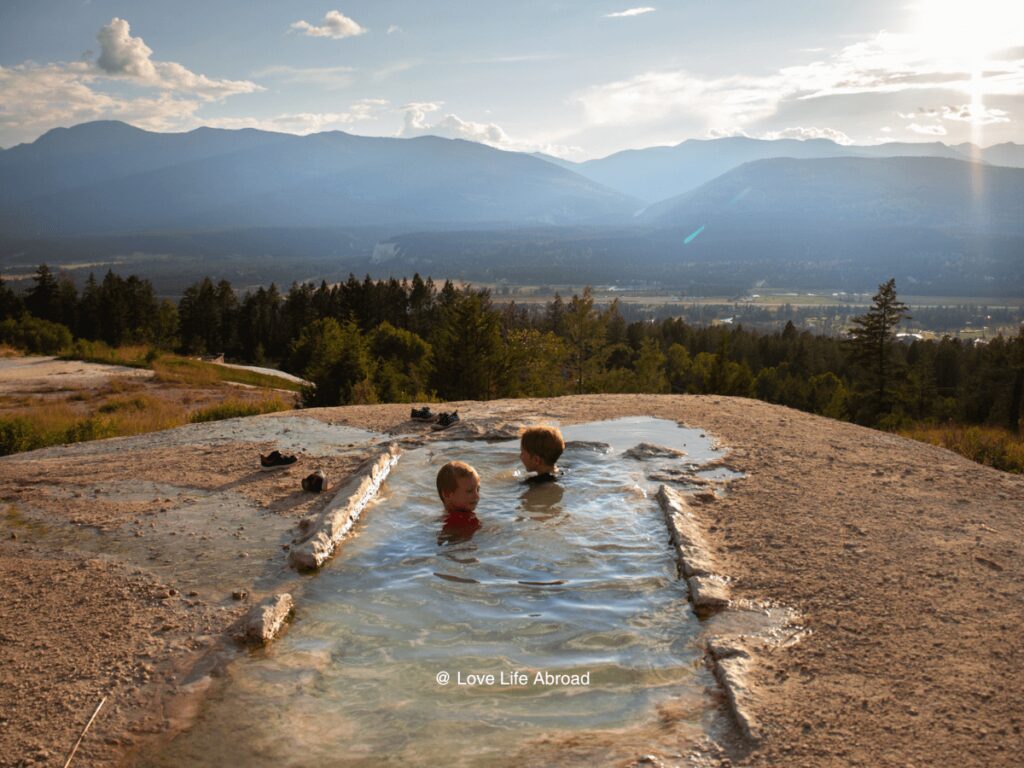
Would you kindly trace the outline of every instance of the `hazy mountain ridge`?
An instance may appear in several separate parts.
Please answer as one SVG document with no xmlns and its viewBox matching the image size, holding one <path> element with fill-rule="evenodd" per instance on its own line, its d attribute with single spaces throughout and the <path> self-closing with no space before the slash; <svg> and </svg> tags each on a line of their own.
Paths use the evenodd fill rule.
<svg viewBox="0 0 1024 768">
<path fill-rule="evenodd" d="M 802 222 L 872 226 L 880 225 L 1000 232 L 1024 233 L 1024 169 L 982 165 L 959 160 L 928 157 L 897 157 L 889 158 L 831 158 L 796 160 L 784 158 L 753 161 L 730 171 L 692 191 L 648 207 L 639 219 L 658 226 L 699 227 L 716 218 L 734 223 L 741 219 L 763 219 L 798 224 Z"/>
<path fill-rule="evenodd" d="M 322 226 L 415 223 L 574 223 L 628 216 L 640 203 L 566 170 L 523 154 L 505 152 L 471 142 L 427 137 L 404 139 L 363 137 L 337 132 L 298 136 L 248 131 L 239 147 L 229 143 L 238 132 L 207 129 L 201 134 L 153 134 L 116 123 L 85 125 L 44 136 L 0 162 L 0 198 L 6 223 L 16 231 L 59 234 L 176 229 L 226 229 L 251 226 Z"/>
<path fill-rule="evenodd" d="M 833 157 L 884 157 L 917 156 L 967 160 L 979 159 L 990 164 L 1024 167 L 1024 145 L 1003 144 L 981 149 L 968 144 L 951 147 L 940 142 L 906 143 L 895 142 L 868 146 L 839 144 L 827 139 L 796 140 L 792 139 L 765 140 L 742 137 L 727 137 L 716 139 L 690 139 L 677 145 L 624 151 L 602 158 L 567 166 L 581 175 L 651 203 L 673 197 L 695 188 L 744 163 L 756 160 L 786 157 L 797 159 L 813 159 Z"/>
<path fill-rule="evenodd" d="M 187 134 L 153 134 L 118 123 L 93 123 L 52 132 L 33 143 L 6 150 L 0 160 L 0 259 L 15 272 L 30 263 L 89 263 L 113 258 L 178 285 L 174 262 L 184 271 L 229 272 L 245 285 L 354 272 L 410 274 L 414 271 L 474 280 L 651 283 L 730 293 L 766 279 L 773 285 L 866 290 L 887 274 L 902 274 L 924 290 L 947 293 L 965 288 L 986 295 L 1024 290 L 1019 264 L 1024 248 L 1024 170 L 955 160 L 973 146 L 911 145 L 918 157 L 832 156 L 838 146 L 826 140 L 768 142 L 742 138 L 683 143 L 703 158 L 692 170 L 698 174 L 771 149 L 822 157 L 756 159 L 729 168 L 694 189 L 643 208 L 641 202 L 568 170 L 576 164 L 429 136 L 410 139 L 360 137 L 336 131 L 304 136 L 204 128 Z M 655 148 L 614 155 L 621 164 L 640 159 L 652 169 L 680 148 Z M 1000 145 L 986 151 L 1011 161 L 1024 146 Z"/>
</svg>

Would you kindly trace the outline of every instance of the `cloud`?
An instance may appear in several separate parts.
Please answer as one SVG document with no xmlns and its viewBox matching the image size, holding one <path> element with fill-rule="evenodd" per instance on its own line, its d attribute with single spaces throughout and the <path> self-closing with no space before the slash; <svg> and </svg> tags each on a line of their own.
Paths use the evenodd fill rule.
<svg viewBox="0 0 1024 768">
<path fill-rule="evenodd" d="M 466 64 L 503 64 L 526 63 L 558 60 L 567 58 L 565 54 L 547 53 L 533 53 L 531 54 L 519 54 L 474 58 L 466 60 Z"/>
<path fill-rule="evenodd" d="M 304 135 L 325 131 L 345 129 L 362 122 L 375 120 L 388 109 L 389 101 L 381 99 L 363 99 L 352 104 L 346 112 L 311 112 L 285 113 L 267 118 L 241 117 L 225 117 L 208 120 L 203 123 L 212 127 L 232 129 L 247 128 Z"/>
<path fill-rule="evenodd" d="M 94 87 L 100 77 L 89 61 L 42 65 L 28 63 L 12 67 L 0 67 L 0 132 L 6 144 L 32 140 L 51 128 L 100 119 L 119 119 L 150 130 L 170 130 L 193 125 L 192 118 L 204 101 L 165 91 L 155 96 L 126 97 L 105 92 Z"/>
<path fill-rule="evenodd" d="M 773 130 L 757 133 L 753 133 L 738 127 L 734 127 L 727 129 L 713 129 L 708 131 L 707 136 L 711 138 L 719 138 L 741 136 L 748 138 L 767 140 L 792 139 L 800 140 L 827 139 L 842 145 L 851 145 L 855 141 L 842 131 L 826 127 L 808 127 L 798 126 L 777 130 Z"/>
<path fill-rule="evenodd" d="M 31 141 L 49 129 L 97 119 L 119 119 L 149 130 L 163 131 L 188 129 L 197 126 L 196 112 L 206 103 L 221 101 L 229 96 L 264 90 L 254 82 L 210 78 L 191 71 L 179 63 L 154 60 L 152 51 L 141 38 L 131 36 L 129 22 L 115 17 L 99 31 L 100 54 L 94 61 L 86 57 L 78 61 L 41 64 L 29 61 L 12 67 L 0 67 L 0 135 L 5 143 Z"/>
<path fill-rule="evenodd" d="M 149 80 L 157 80 L 156 68 L 150 58 L 153 52 L 140 37 L 132 38 L 128 21 L 115 17 L 109 24 L 101 28 L 96 37 L 102 49 L 96 65 L 106 73 L 114 75 L 124 75 Z"/>
<path fill-rule="evenodd" d="M 351 18 L 347 17 L 337 10 L 331 10 L 326 13 L 322 25 L 316 27 L 303 19 L 290 24 L 290 29 L 299 31 L 307 36 L 316 37 L 326 37 L 334 39 L 341 39 L 365 34 L 367 30 Z"/>
<path fill-rule="evenodd" d="M 165 90 L 184 91 L 203 100 L 211 101 L 219 100 L 231 95 L 262 90 L 257 84 L 251 82 L 209 78 L 191 71 L 179 63 L 152 60 L 153 52 L 140 37 L 131 37 L 129 23 L 123 19 L 114 17 L 109 24 L 102 27 L 97 35 L 101 50 L 96 62 L 96 69 L 103 75 Z"/>
<path fill-rule="evenodd" d="M 840 130 L 831 128 L 807 127 L 800 126 L 774 131 L 769 131 L 762 134 L 761 138 L 772 140 L 781 139 L 796 139 L 800 140 L 827 139 L 842 145 L 850 145 L 855 142 L 847 134 Z"/>
<path fill-rule="evenodd" d="M 618 18 L 633 17 L 657 11 L 655 7 L 635 7 L 623 11 L 610 13 L 603 16 L 606 18 Z"/>
<path fill-rule="evenodd" d="M 628 79 L 591 87 L 572 95 L 571 101 L 581 106 L 589 123 L 597 125 L 628 125 L 661 120 L 686 113 L 704 120 L 709 129 L 730 126 L 770 114 L 778 102 L 778 85 L 765 78 L 751 78 L 737 77 L 706 79 L 685 71 L 646 72 Z"/>
<path fill-rule="evenodd" d="M 917 134 L 932 136 L 943 136 L 947 135 L 947 131 L 945 127 L 940 124 L 921 125 L 917 123 L 913 123 L 906 126 L 907 130 Z"/>
<path fill-rule="evenodd" d="M 272 65 L 253 72 L 253 77 L 261 77 L 275 79 L 287 83 L 305 83 L 318 85 L 330 89 L 346 88 L 353 83 L 353 75 L 355 69 L 347 66 L 302 68 L 285 65 Z"/>
<path fill-rule="evenodd" d="M 397 25 L 393 24 L 388 26 L 386 34 L 391 35 L 402 31 L 401 27 Z"/>
<path fill-rule="evenodd" d="M 386 65 L 374 71 L 371 76 L 375 82 L 380 82 L 388 79 L 393 76 L 417 67 L 421 65 L 422 61 L 418 59 L 396 61 Z"/>
<path fill-rule="evenodd" d="M 1009 115 L 1005 110 L 994 108 L 987 108 L 983 105 L 962 104 L 958 106 L 946 105 L 936 108 L 926 108 L 920 107 L 916 110 L 908 113 L 897 113 L 899 117 L 906 119 L 918 119 L 922 117 L 927 117 L 960 122 L 966 122 L 984 125 L 1011 122 Z"/>
<path fill-rule="evenodd" d="M 403 127 L 398 135 L 405 138 L 427 135 L 472 141 L 508 151 L 525 152 L 539 152 L 567 159 L 582 159 L 586 152 L 579 146 L 551 142 L 544 139 L 514 139 L 500 126 L 492 122 L 476 122 L 465 120 L 454 114 L 449 113 L 432 122 L 430 117 L 442 111 L 443 102 L 410 102 L 398 108 L 404 115 Z"/>
<path fill-rule="evenodd" d="M 789 130 L 789 126 L 842 121 L 844 135 L 855 136 L 901 109 L 906 111 L 928 96 L 948 102 L 950 94 L 975 98 L 980 91 L 985 104 L 984 114 L 975 110 L 979 120 L 989 123 L 1008 121 L 1008 99 L 1019 103 L 1024 92 L 1024 59 L 990 59 L 980 81 L 964 70 L 954 51 L 949 57 L 923 52 L 912 36 L 880 32 L 808 63 L 786 67 L 766 74 L 713 77 L 682 69 L 648 71 L 581 89 L 570 95 L 570 102 L 581 108 L 585 121 L 580 131 L 608 131 L 616 127 L 630 127 L 633 136 L 700 135 L 712 130 L 727 131 L 737 126 L 757 132 Z M 954 120 L 960 112 L 943 114 L 943 120 Z"/>
</svg>

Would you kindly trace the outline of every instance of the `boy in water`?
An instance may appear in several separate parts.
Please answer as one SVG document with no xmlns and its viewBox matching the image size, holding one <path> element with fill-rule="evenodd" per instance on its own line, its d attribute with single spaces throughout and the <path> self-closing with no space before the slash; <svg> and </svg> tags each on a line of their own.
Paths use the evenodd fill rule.
<svg viewBox="0 0 1024 768">
<path fill-rule="evenodd" d="M 527 471 L 537 473 L 533 476 L 527 478 L 525 482 L 532 485 L 547 483 L 558 479 L 562 473 L 557 467 L 557 462 L 566 446 L 561 433 L 556 427 L 546 426 L 526 428 L 522 433 L 520 458 Z"/>
<path fill-rule="evenodd" d="M 461 461 L 453 461 L 442 466 L 437 475 L 436 480 L 437 491 L 444 506 L 445 515 L 443 528 L 438 538 L 438 543 L 450 543 L 468 540 L 481 525 L 475 513 L 480 496 L 480 486 L 479 475 L 473 467 Z"/>
</svg>

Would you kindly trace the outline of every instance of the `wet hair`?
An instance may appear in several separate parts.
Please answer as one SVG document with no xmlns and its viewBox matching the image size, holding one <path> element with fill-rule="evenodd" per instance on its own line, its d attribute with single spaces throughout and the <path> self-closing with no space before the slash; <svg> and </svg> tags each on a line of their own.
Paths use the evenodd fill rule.
<svg viewBox="0 0 1024 768">
<path fill-rule="evenodd" d="M 461 478 L 473 478 L 479 480 L 479 476 L 476 470 L 470 465 L 460 461 L 453 461 L 445 464 L 439 471 L 436 478 L 436 484 L 439 497 L 444 501 L 444 492 L 454 492 L 458 486 L 458 480 Z"/>
<path fill-rule="evenodd" d="M 538 426 L 525 429 L 521 435 L 521 447 L 531 454 L 538 457 L 547 464 L 554 465 L 561 455 L 565 447 L 565 443 L 559 428 L 547 426 Z"/>
</svg>

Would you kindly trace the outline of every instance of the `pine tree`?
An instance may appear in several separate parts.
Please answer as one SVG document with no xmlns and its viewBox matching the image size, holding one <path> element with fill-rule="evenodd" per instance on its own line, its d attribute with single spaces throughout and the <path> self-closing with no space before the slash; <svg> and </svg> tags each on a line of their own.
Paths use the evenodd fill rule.
<svg viewBox="0 0 1024 768">
<path fill-rule="evenodd" d="M 564 325 L 569 356 L 569 366 L 574 388 L 577 394 L 584 393 L 590 380 L 601 368 L 606 345 L 605 338 L 605 323 L 595 309 L 591 288 L 586 286 L 581 296 L 574 295 L 564 314 Z"/>
<path fill-rule="evenodd" d="M 910 318 L 907 305 L 897 300 L 894 277 L 879 287 L 879 291 L 873 298 L 873 306 L 866 314 L 852 318 L 853 327 L 846 345 L 851 361 L 861 366 L 866 373 L 867 389 L 868 420 L 873 421 L 878 417 L 891 411 L 894 375 L 896 368 L 893 353 L 893 346 L 895 342 L 895 331 L 901 320 Z"/>
</svg>

